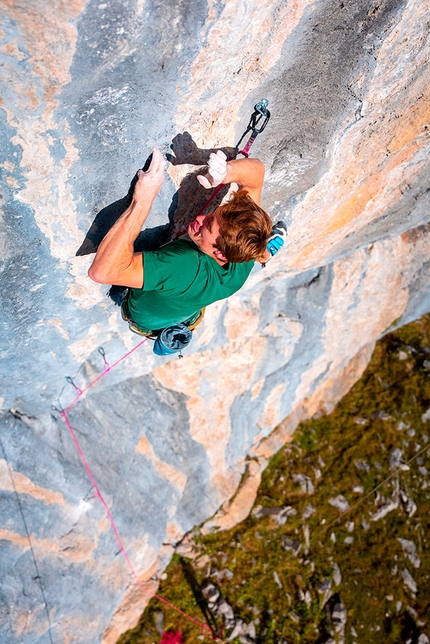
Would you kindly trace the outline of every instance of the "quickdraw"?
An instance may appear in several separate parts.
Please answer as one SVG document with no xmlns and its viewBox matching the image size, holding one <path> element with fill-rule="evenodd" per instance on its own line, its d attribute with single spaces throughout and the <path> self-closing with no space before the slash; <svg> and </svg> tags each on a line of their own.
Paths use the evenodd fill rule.
<svg viewBox="0 0 430 644">
<path fill-rule="evenodd" d="M 239 153 L 248 158 L 250 148 L 258 135 L 264 130 L 268 123 L 270 118 L 270 111 L 267 109 L 268 105 L 268 99 L 263 99 L 258 103 L 256 104 L 248 125 L 245 131 L 235 147 L 234 159 Z M 251 135 L 247 143 L 243 149 L 239 150 L 240 144 L 249 131 L 252 131 Z M 261 123 L 260 127 L 257 126 Z"/>
<path fill-rule="evenodd" d="M 250 118 L 249 124 L 236 145 L 232 156 L 228 157 L 228 160 L 233 160 L 240 154 L 248 158 L 250 149 L 258 135 L 264 130 L 268 123 L 270 118 L 270 111 L 267 109 L 268 105 L 268 99 L 263 99 L 255 105 L 254 110 Z M 197 217 L 203 214 L 206 209 L 224 187 L 224 183 L 216 187 L 211 195 L 203 206 L 199 211 L 196 216 Z M 243 149 L 239 150 L 240 143 L 251 130 L 251 136 Z M 177 233 L 177 237 L 184 233 L 181 231 Z M 261 123 L 260 127 L 257 126 Z"/>
</svg>

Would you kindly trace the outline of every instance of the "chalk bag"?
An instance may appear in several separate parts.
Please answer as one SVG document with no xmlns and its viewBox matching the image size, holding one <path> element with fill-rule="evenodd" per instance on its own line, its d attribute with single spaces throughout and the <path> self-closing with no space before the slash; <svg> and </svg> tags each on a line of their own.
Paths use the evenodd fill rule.
<svg viewBox="0 0 430 644">
<path fill-rule="evenodd" d="M 154 344 L 153 351 L 156 355 L 165 356 L 179 352 L 189 344 L 192 338 L 192 333 L 188 327 L 185 324 L 182 323 L 173 325 L 162 330 L 157 337 Z"/>
</svg>

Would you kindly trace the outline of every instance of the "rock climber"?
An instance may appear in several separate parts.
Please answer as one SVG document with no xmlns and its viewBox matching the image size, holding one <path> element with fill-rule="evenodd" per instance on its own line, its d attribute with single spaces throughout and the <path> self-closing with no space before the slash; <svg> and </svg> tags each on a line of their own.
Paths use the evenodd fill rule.
<svg viewBox="0 0 430 644">
<path fill-rule="evenodd" d="M 179 238 L 154 251 L 134 252 L 133 244 L 147 218 L 164 179 L 165 160 L 160 152 L 154 148 L 149 169 L 145 172 L 139 170 L 131 204 L 105 236 L 100 244 L 88 273 L 91 279 L 99 283 L 129 287 L 128 294 L 122 305 L 122 315 L 133 331 L 154 338 L 164 329 L 183 322 L 191 331 L 202 319 L 205 307 L 214 302 L 228 297 L 241 288 L 252 270 L 255 260 L 265 264 L 283 245 L 287 229 L 281 221 L 273 228 L 270 216 L 259 206 L 265 171 L 263 163 L 257 159 L 228 160 L 222 150 L 210 154 L 207 173 L 196 178 L 207 190 L 222 184 L 236 183 L 239 189 L 226 204 L 219 206 L 208 214 L 197 216 L 187 227 L 188 238 Z"/>
</svg>

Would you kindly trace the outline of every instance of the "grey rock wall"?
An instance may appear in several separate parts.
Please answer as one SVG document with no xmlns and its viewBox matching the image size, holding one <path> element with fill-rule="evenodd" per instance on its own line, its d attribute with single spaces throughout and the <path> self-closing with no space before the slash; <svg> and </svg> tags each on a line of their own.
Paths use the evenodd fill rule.
<svg viewBox="0 0 430 644">
<path fill-rule="evenodd" d="M 1 202 L 1 431 L 0 478 L 1 640 L 10 643 L 112 643 L 136 621 L 149 596 L 133 582 L 103 508 L 95 494 L 64 421 L 57 410 L 71 404 L 76 392 L 64 378 L 69 374 L 82 389 L 103 371 L 102 346 L 111 365 L 138 343 L 103 288 L 91 282 L 86 275 L 97 241 L 125 205 L 132 178 L 154 145 L 173 158 L 141 243 L 146 248 L 194 213 L 202 196 L 188 174 L 204 161 L 209 148 L 235 145 L 256 102 L 268 96 L 272 120 L 251 151 L 267 164 L 263 203 L 273 218 L 284 217 L 289 225 L 288 248 L 263 270 L 256 267 L 241 293 L 210 308 L 183 360 L 156 358 L 146 344 L 101 379 L 70 411 L 70 420 L 140 579 L 151 588 L 185 532 L 212 516 L 236 491 L 250 455 L 254 478 L 303 418 L 331 409 L 362 373 L 378 336 L 430 310 L 429 190 L 429 3 L 415 0 L 211 2 L 178 3 L 141 0 L 123 2 L 5 0 L 0 24 L 2 177 Z M 225 504 L 210 525 L 226 525 Z M 242 494 L 237 516 L 253 501 Z"/>
</svg>

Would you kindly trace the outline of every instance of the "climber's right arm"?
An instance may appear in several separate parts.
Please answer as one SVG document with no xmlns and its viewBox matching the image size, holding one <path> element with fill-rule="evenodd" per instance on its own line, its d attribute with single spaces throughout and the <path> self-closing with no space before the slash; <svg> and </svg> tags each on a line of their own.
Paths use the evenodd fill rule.
<svg viewBox="0 0 430 644">
<path fill-rule="evenodd" d="M 237 183 L 240 189 L 245 189 L 256 204 L 260 205 L 261 194 L 264 180 L 265 170 L 265 166 L 260 160 L 252 158 L 237 159 L 228 161 L 226 156 L 222 151 L 218 150 L 216 154 L 211 152 L 208 163 L 209 169 L 207 175 L 198 175 L 199 182 L 207 189 L 215 187 L 220 184 Z"/>
<path fill-rule="evenodd" d="M 147 173 L 139 170 L 131 204 L 105 236 L 100 244 L 88 273 L 90 278 L 99 283 L 126 286 L 140 289 L 143 285 L 143 254 L 134 252 L 134 242 L 149 214 L 154 200 L 160 189 L 164 178 L 165 161 L 159 150 L 153 149 L 151 163 Z"/>
</svg>

